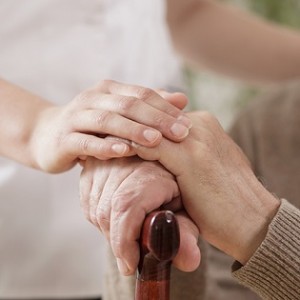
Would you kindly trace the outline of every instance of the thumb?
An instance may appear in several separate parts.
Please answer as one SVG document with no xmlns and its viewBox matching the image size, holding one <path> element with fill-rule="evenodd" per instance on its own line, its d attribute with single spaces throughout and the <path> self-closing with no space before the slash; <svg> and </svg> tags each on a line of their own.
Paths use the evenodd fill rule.
<svg viewBox="0 0 300 300">
<path fill-rule="evenodd" d="M 180 233 L 180 245 L 178 253 L 174 259 L 173 263 L 176 267 L 182 271 L 186 272 L 190 272 L 195 270 L 199 266 L 201 259 L 201 254 L 198 245 L 199 230 L 192 220 L 191 220 L 184 210 L 180 212 L 175 214 L 179 225 Z"/>
<path fill-rule="evenodd" d="M 160 144 L 152 148 L 148 148 L 139 144 L 133 142 L 131 145 L 134 149 L 135 153 L 144 160 L 153 161 L 158 161 L 170 172 L 175 176 L 180 175 L 178 166 L 184 162 L 184 158 L 180 152 L 180 143 L 173 142 L 165 138 L 163 138 Z"/>
</svg>

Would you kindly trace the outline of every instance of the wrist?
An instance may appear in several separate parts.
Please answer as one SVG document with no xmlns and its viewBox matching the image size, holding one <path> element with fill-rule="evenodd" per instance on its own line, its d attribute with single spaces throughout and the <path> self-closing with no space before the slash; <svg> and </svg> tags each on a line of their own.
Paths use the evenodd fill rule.
<svg viewBox="0 0 300 300">
<path fill-rule="evenodd" d="M 280 200 L 275 197 L 261 186 L 255 194 L 257 195 L 251 199 L 251 203 L 256 203 L 252 206 L 252 210 L 248 209 L 247 216 L 243 215 L 241 221 L 241 226 L 238 230 L 238 233 L 235 241 L 232 246 L 232 257 L 233 257 L 242 264 L 246 264 L 247 262 L 256 251 L 261 244 L 265 238 L 267 234 L 269 226 L 276 214 L 279 208 L 280 204 Z"/>
<path fill-rule="evenodd" d="M 41 101 L 40 105 L 37 108 L 35 112 L 34 119 L 32 122 L 32 128 L 31 133 L 28 139 L 28 150 L 29 166 L 42 171 L 46 171 L 44 166 L 43 157 L 46 155 L 51 155 L 51 153 L 47 153 L 47 151 L 51 152 L 50 148 L 47 149 L 47 142 L 48 136 L 52 134 L 51 129 L 48 124 L 49 120 L 53 120 L 55 118 L 56 110 L 56 106 L 49 102 Z"/>
<path fill-rule="evenodd" d="M 36 168 L 36 166 L 33 155 L 33 149 L 31 145 L 31 140 L 34 133 L 37 121 L 41 112 L 45 107 L 51 104 L 39 96 L 32 93 L 20 87 L 6 81 L 0 79 L 0 95 L 1 101 L 0 106 L 0 110 L 4 112 L 1 116 L 0 129 L 1 133 L 0 140 L 1 147 L 0 148 L 0 154 L 8 158 L 16 161 L 26 166 Z"/>
</svg>

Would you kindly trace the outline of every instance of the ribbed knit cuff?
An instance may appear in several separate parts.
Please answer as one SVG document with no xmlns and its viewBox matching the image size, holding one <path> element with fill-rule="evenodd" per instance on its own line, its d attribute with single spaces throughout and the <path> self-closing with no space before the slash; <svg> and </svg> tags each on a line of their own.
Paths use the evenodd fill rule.
<svg viewBox="0 0 300 300">
<path fill-rule="evenodd" d="M 300 210 L 293 206 L 284 199 L 282 199 L 280 207 L 276 215 L 270 225 L 265 239 L 258 249 L 244 267 L 236 261 L 232 267 L 233 275 L 240 283 L 250 288 L 264 299 L 280 299 L 288 300 L 292 299 L 296 300 L 300 300 Z"/>
</svg>

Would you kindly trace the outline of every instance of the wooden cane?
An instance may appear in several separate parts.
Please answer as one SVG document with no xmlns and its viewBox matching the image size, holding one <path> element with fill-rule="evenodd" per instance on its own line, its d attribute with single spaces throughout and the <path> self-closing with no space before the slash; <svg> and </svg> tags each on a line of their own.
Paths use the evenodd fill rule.
<svg viewBox="0 0 300 300">
<path fill-rule="evenodd" d="M 172 260 L 178 252 L 180 241 L 179 229 L 177 221 L 174 215 L 171 211 L 157 211 L 149 214 L 144 221 L 140 239 L 140 260 L 137 273 L 135 296 L 135 300 L 169 300 L 170 288 L 170 273 Z"/>
</svg>

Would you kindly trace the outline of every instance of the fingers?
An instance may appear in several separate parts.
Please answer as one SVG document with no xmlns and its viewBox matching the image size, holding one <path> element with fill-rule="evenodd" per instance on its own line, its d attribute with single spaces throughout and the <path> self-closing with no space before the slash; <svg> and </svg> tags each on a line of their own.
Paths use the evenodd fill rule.
<svg viewBox="0 0 300 300">
<path fill-rule="evenodd" d="M 114 255 L 125 263 L 128 270 L 124 275 L 132 274 L 135 270 L 137 266 L 139 258 L 139 247 L 137 240 L 139 239 L 141 227 L 146 214 L 160 206 L 160 204 L 171 199 L 173 195 L 170 192 L 171 188 L 169 189 L 167 182 L 163 182 L 166 187 L 164 193 L 160 192 L 157 196 L 153 191 L 154 185 L 150 184 L 148 186 L 139 196 L 131 197 L 130 201 L 128 195 L 121 194 L 114 196 L 111 215 L 110 234 L 111 245 Z M 132 200 L 133 204 L 129 204 Z"/>
<path fill-rule="evenodd" d="M 178 211 L 182 206 L 179 196 L 179 190 L 177 184 L 174 180 L 173 176 L 169 173 L 157 163 L 151 162 L 145 162 L 136 157 L 113 160 L 108 162 L 88 158 L 85 163 L 85 167 L 81 175 L 80 185 L 81 205 L 88 220 L 98 227 L 110 242 L 114 254 L 117 259 L 118 267 L 123 276 L 133 274 L 137 267 L 139 259 L 139 246 L 138 242 L 142 225 L 147 214 L 152 211 L 162 207 Z M 192 271 L 199 265 L 200 259 L 200 253 L 197 245 L 198 229 L 183 211 L 177 215 L 181 236 L 181 241 L 179 251 L 174 260 L 175 266 L 184 271 Z"/>
<path fill-rule="evenodd" d="M 138 156 L 146 160 L 157 160 L 168 170 L 177 177 L 183 173 L 187 173 L 195 169 L 194 167 L 201 162 L 202 166 L 205 161 L 207 166 L 208 161 L 218 159 L 223 148 L 223 144 L 218 141 L 226 141 L 225 137 L 225 133 L 216 119 L 210 114 L 206 112 L 196 112 L 188 114 L 194 124 L 189 133 L 189 136 L 180 143 L 175 143 L 169 140 L 163 138 L 159 145 L 153 148 L 145 147 L 142 145 L 134 143 L 131 145 Z"/>
<path fill-rule="evenodd" d="M 169 104 L 165 101 L 159 101 L 161 100 L 158 94 L 164 98 L 168 98 L 168 95 L 172 94 L 161 90 L 155 91 L 151 89 L 135 85 L 123 84 L 115 81 L 107 80 L 101 82 L 98 86 L 99 89 L 108 94 L 122 95 L 136 98 L 147 102 L 154 107 L 169 114 L 176 118 L 183 114 L 181 110 Z M 181 95 L 176 103 L 183 108 L 187 103 L 188 101 L 185 95 L 181 93 L 176 93 L 178 96 Z"/>
<path fill-rule="evenodd" d="M 89 156 L 94 157 L 101 160 L 106 160 L 112 158 L 127 156 L 130 152 L 130 147 L 126 143 L 112 139 L 105 139 L 101 138 L 91 135 L 74 132 L 66 137 L 64 141 L 64 151 L 75 157 L 80 157 Z"/>
<path fill-rule="evenodd" d="M 91 222 L 100 229 L 109 241 L 122 273 L 126 275 L 133 273 L 137 266 L 139 258 L 139 247 L 137 241 L 139 237 L 141 226 L 146 214 L 169 202 L 174 198 L 179 197 L 179 192 L 178 187 L 172 175 L 157 163 L 151 162 L 145 162 L 136 157 L 99 162 L 97 159 L 88 158 L 85 162 L 85 168 L 81 175 L 81 204 L 87 218 Z M 172 206 L 175 208 L 180 207 L 177 199 Z"/>
<path fill-rule="evenodd" d="M 180 233 L 180 247 L 178 253 L 174 259 L 173 264 L 179 269 L 186 272 L 190 272 L 195 270 L 199 266 L 201 259 L 201 254 L 198 245 L 199 230 L 195 224 L 184 211 L 182 211 L 175 214 L 179 225 Z"/>
<path fill-rule="evenodd" d="M 130 148 L 126 143 L 106 141 L 102 139 L 109 135 L 121 138 L 149 148 L 157 146 L 160 142 L 163 135 L 167 138 L 176 142 L 182 141 L 187 136 L 190 126 L 190 121 L 181 110 L 167 101 L 157 93 L 152 90 L 140 87 L 123 84 L 111 81 L 105 81 L 98 86 L 83 92 L 66 105 L 58 107 L 52 106 L 44 110 L 40 117 L 33 133 L 31 141 L 35 163 L 41 170 L 53 173 L 65 171 L 74 166 L 79 159 L 84 160 L 90 155 L 99 159 L 107 159 L 116 157 L 132 155 L 134 151 L 130 152 Z M 179 107 L 183 107 L 187 101 L 181 94 L 174 102 Z M 50 154 L 45 156 L 45 152 Z"/>
<path fill-rule="evenodd" d="M 193 222 L 184 212 L 180 213 L 175 213 L 179 224 L 180 234 L 180 245 L 177 256 L 173 260 L 173 264 L 180 270 L 186 272 L 191 272 L 197 269 L 201 260 L 201 255 L 198 243 L 199 232 L 196 225 Z M 119 270 L 122 275 L 132 275 L 135 271 L 138 265 L 140 252 L 139 245 L 137 242 L 140 236 L 140 230 L 136 231 L 132 230 L 131 226 L 129 227 L 124 227 L 127 229 L 123 233 L 117 232 L 122 225 L 123 221 L 121 217 L 118 221 L 120 225 L 112 228 L 111 233 L 111 244 L 115 257 L 116 255 Z M 146 215 L 143 211 L 142 215 L 140 228 Z M 124 237 L 122 239 L 122 234 L 127 234 L 128 238 Z M 130 239 L 131 236 L 136 236 L 135 240 Z M 138 215 L 136 212 L 135 214 L 136 218 Z M 139 216 L 136 220 L 140 220 Z M 122 243 L 127 243 L 123 245 Z"/>
<path fill-rule="evenodd" d="M 181 110 L 183 110 L 186 106 L 188 102 L 188 99 L 186 95 L 182 93 L 178 92 L 170 93 L 166 91 L 162 90 L 156 90 L 157 93 L 163 98 L 171 104 L 175 106 Z"/>
<path fill-rule="evenodd" d="M 139 247 L 137 241 L 139 239 L 141 227 L 146 214 L 158 208 L 164 203 L 168 202 L 179 195 L 179 191 L 176 183 L 172 177 L 165 174 L 160 174 L 161 171 L 157 172 L 152 167 L 146 166 L 138 171 L 134 170 L 127 179 L 122 182 L 118 189 L 113 195 L 111 201 L 110 227 L 101 229 L 109 233 L 111 246 L 114 254 L 122 263 L 123 269 L 121 270 L 122 274 L 127 275 L 132 274 L 135 270 L 137 266 L 139 258 Z"/>
<path fill-rule="evenodd" d="M 98 85 L 98 90 L 93 91 L 101 94 L 101 101 L 93 101 L 94 104 L 98 103 L 104 109 L 116 112 L 125 117 L 135 121 L 155 128 L 161 132 L 166 137 L 175 141 L 179 141 L 185 138 L 191 125 L 190 121 L 181 110 L 167 101 L 157 93 L 150 89 L 138 86 L 128 85 L 123 84 L 113 81 L 104 81 Z M 176 102 L 179 106 L 184 107 L 188 99 L 183 94 L 177 93 Z M 94 98 L 91 94 L 90 98 Z M 103 94 L 104 91 L 107 94 Z"/>
<path fill-rule="evenodd" d="M 73 165 L 77 159 L 84 159 L 89 156 L 92 156 L 103 160 L 118 157 L 131 155 L 134 153 L 128 144 L 115 141 L 110 141 L 103 139 L 107 136 L 114 136 L 148 148 L 156 147 L 161 141 L 163 135 L 167 138 L 176 142 L 182 141 L 188 134 L 191 123 L 190 121 L 181 110 L 167 101 L 157 93 L 150 89 L 136 86 L 123 84 L 112 81 L 104 81 L 95 88 L 85 91 L 79 95 L 69 104 L 59 109 L 50 121 L 54 124 L 55 130 L 51 131 L 49 143 L 52 139 L 58 150 L 55 158 L 69 167 Z M 180 106 L 184 106 L 187 100 L 184 95 L 180 94 L 175 102 Z M 57 161 L 49 162 L 59 169 L 60 164 Z"/>
<path fill-rule="evenodd" d="M 81 206 L 87 219 L 94 225 L 101 230 L 109 241 L 110 216 L 112 196 L 119 186 L 132 171 L 132 170 L 136 165 L 135 158 L 126 158 L 126 163 L 124 163 L 125 159 L 111 160 L 108 162 L 89 157 L 86 160 L 84 164 L 84 168 L 81 173 L 80 180 L 80 198 Z"/>
<path fill-rule="evenodd" d="M 183 151 L 183 147 L 186 148 L 190 148 L 185 146 L 185 140 L 181 143 L 175 143 L 170 141 L 166 139 L 162 139 L 161 143 L 156 147 L 152 148 L 148 148 L 139 144 L 133 143 L 131 145 L 136 154 L 141 158 L 148 161 L 158 161 L 168 170 L 177 177 L 179 175 L 182 168 L 186 167 L 184 162 L 188 160 L 185 158 L 191 154 Z M 189 149 L 190 153 L 194 149 Z M 186 140 L 190 139 L 188 137 Z"/>
<path fill-rule="evenodd" d="M 107 110 L 86 110 L 79 113 L 73 117 L 73 128 L 78 132 L 90 132 L 107 134 L 130 140 L 147 147 L 152 147 L 156 145 L 160 142 L 162 136 L 159 131 L 133 121 L 118 114 Z"/>
</svg>

